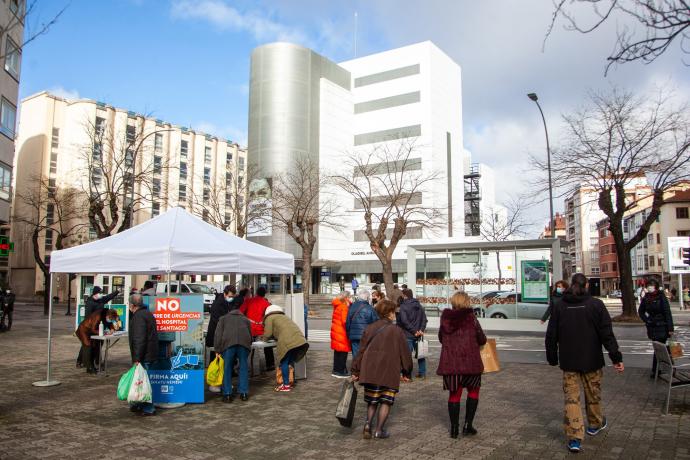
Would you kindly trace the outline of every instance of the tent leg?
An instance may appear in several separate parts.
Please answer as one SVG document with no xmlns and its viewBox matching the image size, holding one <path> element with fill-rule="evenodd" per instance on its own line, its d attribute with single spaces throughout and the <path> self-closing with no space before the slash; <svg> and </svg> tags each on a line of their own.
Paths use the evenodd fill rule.
<svg viewBox="0 0 690 460">
<path fill-rule="evenodd" d="M 48 319 L 48 342 L 47 365 L 47 376 L 45 381 L 37 381 L 32 383 L 33 386 L 42 387 L 55 386 L 62 383 L 56 380 L 51 380 L 51 359 L 52 337 L 52 318 L 53 296 L 53 287 L 54 283 L 53 274 L 50 272 L 49 306 Z"/>
</svg>

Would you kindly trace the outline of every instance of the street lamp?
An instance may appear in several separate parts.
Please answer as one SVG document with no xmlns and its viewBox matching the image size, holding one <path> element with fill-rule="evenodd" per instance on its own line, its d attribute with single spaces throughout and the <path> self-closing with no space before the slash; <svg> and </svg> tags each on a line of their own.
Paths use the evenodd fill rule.
<svg viewBox="0 0 690 460">
<path fill-rule="evenodd" d="M 555 227 L 553 207 L 552 185 L 551 164 L 549 141 L 548 132 L 547 127 L 542 109 L 538 101 L 537 93 L 530 93 L 526 95 L 535 102 L 540 112 L 542 119 L 544 127 L 546 137 L 547 159 L 548 181 L 549 198 L 550 212 L 550 228 L 551 238 L 555 238 Z"/>
</svg>

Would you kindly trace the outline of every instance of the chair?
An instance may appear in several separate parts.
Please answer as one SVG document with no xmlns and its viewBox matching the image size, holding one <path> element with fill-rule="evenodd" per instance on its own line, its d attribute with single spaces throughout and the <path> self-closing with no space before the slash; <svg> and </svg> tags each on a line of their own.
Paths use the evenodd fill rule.
<svg viewBox="0 0 690 460">
<path fill-rule="evenodd" d="M 667 393 L 666 398 L 664 415 L 668 414 L 670 400 L 671 390 L 680 387 L 690 386 L 690 363 L 682 364 L 675 364 L 671 357 L 666 345 L 656 341 L 652 342 L 657 362 L 657 367 L 655 375 L 655 384 L 658 378 L 668 381 Z M 663 375 L 660 373 L 664 371 Z"/>
</svg>

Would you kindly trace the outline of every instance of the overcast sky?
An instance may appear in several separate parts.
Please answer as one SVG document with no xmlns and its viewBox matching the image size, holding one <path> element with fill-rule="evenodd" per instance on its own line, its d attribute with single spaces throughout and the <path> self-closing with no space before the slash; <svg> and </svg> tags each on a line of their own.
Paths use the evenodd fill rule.
<svg viewBox="0 0 690 460">
<path fill-rule="evenodd" d="M 619 16 L 589 36 L 565 30 L 560 20 L 541 51 L 553 8 L 550 0 L 436 0 L 414 1 L 390 0 L 347 1 L 343 0 L 247 1 L 211 0 L 118 0 L 107 2 L 72 0 L 66 13 L 48 35 L 25 48 L 22 73 L 21 97 L 47 89 L 69 96 L 81 96 L 152 114 L 158 117 L 246 143 L 249 55 L 254 46 L 283 39 L 305 45 L 338 62 L 354 57 L 354 13 L 358 12 L 357 54 L 361 56 L 430 39 L 462 67 L 464 143 L 475 161 L 488 164 L 498 172 L 497 196 L 500 201 L 528 190 L 527 155 L 545 152 L 544 130 L 536 106 L 525 95 L 529 92 L 537 92 L 546 117 L 552 144 L 557 145 L 561 123 L 560 116 L 583 105 L 588 90 L 605 89 L 615 86 L 642 93 L 661 85 L 674 87 L 678 98 L 690 98 L 690 67 L 684 65 L 678 43 L 661 58 L 649 65 L 635 63 L 613 68 L 604 78 L 606 59 L 614 45 L 617 27 L 636 26 Z M 529 210 L 530 219 L 538 228 L 549 220 L 546 202 Z M 64 1 L 45 1 L 41 15 L 45 18 Z M 557 200 L 555 210 L 563 209 L 562 200 Z"/>
</svg>

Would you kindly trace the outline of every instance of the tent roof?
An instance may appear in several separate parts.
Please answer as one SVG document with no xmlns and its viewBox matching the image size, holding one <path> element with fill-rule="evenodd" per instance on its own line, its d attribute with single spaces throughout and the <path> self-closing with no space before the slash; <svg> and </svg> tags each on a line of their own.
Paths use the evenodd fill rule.
<svg viewBox="0 0 690 460">
<path fill-rule="evenodd" d="M 56 273 L 145 274 L 184 273 L 207 274 L 241 273 L 246 274 L 294 274 L 294 259 L 292 255 L 263 246 L 232 235 L 201 220 L 181 208 L 176 207 L 150 220 L 125 231 L 97 241 L 67 249 L 51 252 L 50 271 Z"/>
</svg>

